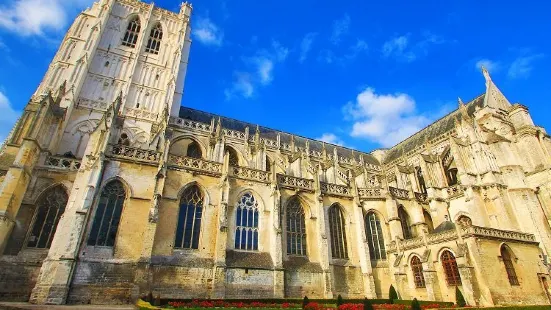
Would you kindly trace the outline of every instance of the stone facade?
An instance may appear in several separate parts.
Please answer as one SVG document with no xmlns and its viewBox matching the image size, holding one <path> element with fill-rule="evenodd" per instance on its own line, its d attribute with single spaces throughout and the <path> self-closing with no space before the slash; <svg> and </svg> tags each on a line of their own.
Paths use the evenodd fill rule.
<svg viewBox="0 0 551 310">
<path fill-rule="evenodd" d="M 551 253 L 551 139 L 543 128 L 535 126 L 525 106 L 508 102 L 484 69 L 485 93 L 466 104 L 460 100 L 458 109 L 390 149 L 364 153 L 180 106 L 189 52 L 191 5 L 184 3 L 177 14 L 134 0 L 100 0 L 76 18 L 45 76 L 0 152 L 0 270 L 0 299 L 52 304 L 75 303 L 127 303 L 150 292 L 163 298 L 333 298 L 339 294 L 349 298 L 386 298 L 391 284 L 402 297 L 454 302 L 457 285 L 470 305 L 525 304 L 548 304 L 550 299 L 548 258 Z"/>
</svg>

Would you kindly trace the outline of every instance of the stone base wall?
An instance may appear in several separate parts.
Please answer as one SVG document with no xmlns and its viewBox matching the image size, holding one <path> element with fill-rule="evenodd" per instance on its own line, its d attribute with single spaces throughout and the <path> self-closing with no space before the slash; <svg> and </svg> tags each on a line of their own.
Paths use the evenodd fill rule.
<svg viewBox="0 0 551 310">
<path fill-rule="evenodd" d="M 36 283 L 39 273 L 41 265 L 41 262 L 18 261 L 15 257 L 5 256 L 0 259 L 0 300 L 5 301 L 18 301 L 25 302 L 29 300 L 32 290 Z"/>
<path fill-rule="evenodd" d="M 332 273 L 334 284 L 333 291 L 334 289 L 334 296 L 338 296 L 339 294 L 344 298 L 361 298 L 365 297 L 363 289 L 363 282 L 361 270 L 359 267 L 349 266 L 338 266 L 334 265 L 332 268 Z"/>
<path fill-rule="evenodd" d="M 212 289 L 213 275 L 213 267 L 198 267 L 170 266 L 157 265 L 152 267 L 152 280 L 151 289 L 154 296 L 160 295 L 161 298 L 172 299 L 210 298 Z"/>
<path fill-rule="evenodd" d="M 274 271 L 270 270 L 231 268 L 226 270 L 225 298 L 241 298 L 245 299 L 266 298 L 274 298 Z"/>
<path fill-rule="evenodd" d="M 290 298 L 302 298 L 307 295 L 310 298 L 324 298 L 324 276 L 323 272 L 308 271 L 300 270 L 284 270 L 284 279 L 285 297 Z"/>
</svg>

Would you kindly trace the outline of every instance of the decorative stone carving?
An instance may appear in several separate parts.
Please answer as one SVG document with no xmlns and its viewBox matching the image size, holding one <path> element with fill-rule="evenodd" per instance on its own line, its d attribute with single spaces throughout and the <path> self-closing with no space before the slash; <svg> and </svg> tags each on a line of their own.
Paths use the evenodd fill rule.
<svg viewBox="0 0 551 310">
<path fill-rule="evenodd" d="M 507 240 L 511 240 L 525 242 L 537 242 L 533 234 L 511 231 L 497 229 L 477 226 L 469 226 L 461 228 L 462 234 L 464 238 L 472 236 L 479 237 L 496 239 Z"/>
<path fill-rule="evenodd" d="M 392 197 L 399 199 L 409 199 L 409 191 L 407 190 L 397 188 L 393 187 L 389 187 L 389 191 Z"/>
<path fill-rule="evenodd" d="M 48 156 L 45 161 L 44 163 L 44 167 L 51 168 L 60 169 L 70 171 L 76 171 L 80 168 L 81 162 L 81 160 L 70 158 L 55 156 Z"/>
<path fill-rule="evenodd" d="M 265 171 L 249 168 L 245 167 L 231 166 L 229 172 L 230 170 L 230 175 L 236 177 L 249 180 L 264 182 L 270 182 L 270 173 Z"/>
<path fill-rule="evenodd" d="M 313 191 L 314 189 L 314 180 L 310 179 L 306 179 L 302 178 L 289 176 L 280 174 L 277 174 L 277 181 L 280 186 L 289 188 L 306 190 L 307 191 Z"/>
<path fill-rule="evenodd" d="M 169 124 L 172 125 L 179 127 L 184 128 L 192 129 L 206 132 L 210 132 L 211 130 L 211 125 L 209 124 L 197 122 L 177 117 L 170 117 L 169 120 Z"/>
<path fill-rule="evenodd" d="M 414 192 L 414 195 L 416 199 L 419 203 L 426 204 L 428 203 L 428 195 L 426 193 L 422 193 Z"/>
<path fill-rule="evenodd" d="M 383 199 L 382 189 L 380 188 L 358 188 L 358 192 L 360 199 Z"/>
<path fill-rule="evenodd" d="M 222 164 L 217 162 L 208 161 L 203 159 L 181 156 L 169 155 L 168 160 L 168 165 L 172 166 L 184 168 L 201 173 L 208 174 L 206 175 L 215 174 L 221 174 L 222 170 Z"/>
<path fill-rule="evenodd" d="M 158 162 L 160 158 L 160 154 L 156 151 L 142 149 L 123 145 L 111 145 L 109 154 L 111 157 L 125 159 L 142 161 L 154 163 Z"/>
<path fill-rule="evenodd" d="M 330 195 L 345 196 L 351 196 L 351 191 L 349 187 L 348 186 L 335 184 L 330 183 L 320 182 L 320 188 L 322 193 Z"/>
</svg>

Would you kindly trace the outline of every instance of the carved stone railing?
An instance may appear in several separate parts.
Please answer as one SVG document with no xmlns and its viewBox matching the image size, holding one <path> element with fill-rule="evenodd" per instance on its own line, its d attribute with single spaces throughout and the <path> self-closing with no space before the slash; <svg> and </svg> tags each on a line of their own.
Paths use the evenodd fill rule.
<svg viewBox="0 0 551 310">
<path fill-rule="evenodd" d="M 260 138 L 261 143 L 265 145 L 270 148 L 278 148 L 278 142 L 275 140 L 273 140 L 265 138 Z"/>
<path fill-rule="evenodd" d="M 108 153 L 111 157 L 124 159 L 142 161 L 142 162 L 157 163 L 160 158 L 160 153 L 156 151 L 152 150 L 141 149 L 139 148 L 122 145 L 111 145 Z"/>
<path fill-rule="evenodd" d="M 133 118 L 143 119 L 151 121 L 156 121 L 158 117 L 158 113 L 152 112 L 147 110 L 134 108 L 126 107 L 124 109 L 124 114 L 129 117 L 135 117 Z"/>
<path fill-rule="evenodd" d="M 511 240 L 525 242 L 529 242 L 533 243 L 537 242 L 533 234 L 511 231 L 497 229 L 477 226 L 467 226 L 461 228 L 463 237 L 475 236 L 478 237 L 497 239 L 506 240 Z"/>
<path fill-rule="evenodd" d="M 270 172 L 244 167 L 231 166 L 229 170 L 231 175 L 235 177 L 250 180 L 264 182 L 270 182 Z"/>
<path fill-rule="evenodd" d="M 380 188 L 358 188 L 358 192 L 360 199 L 379 199 L 383 198 L 382 191 L 382 189 Z"/>
<path fill-rule="evenodd" d="M 80 168 L 81 162 L 81 160 L 70 158 L 55 156 L 48 156 L 44 162 L 44 166 L 49 168 L 53 168 L 71 171 L 76 171 Z"/>
<path fill-rule="evenodd" d="M 322 193 L 329 194 L 329 195 L 346 196 L 348 197 L 351 196 L 351 190 L 348 186 L 335 184 L 330 183 L 320 182 L 320 189 Z"/>
<path fill-rule="evenodd" d="M 314 180 L 310 179 L 306 179 L 297 177 L 289 176 L 281 174 L 277 174 L 277 181 L 280 186 L 283 187 L 298 189 L 301 189 L 309 191 L 313 191 L 314 189 Z"/>
<path fill-rule="evenodd" d="M 393 187 L 389 187 L 389 191 L 392 197 L 400 199 L 409 199 L 409 191 L 407 190 L 397 188 Z"/>
<path fill-rule="evenodd" d="M 79 98 L 77 104 L 77 106 L 83 108 L 87 108 L 97 110 L 106 110 L 108 107 L 108 103 L 106 102 L 91 100 L 92 99 Z"/>
<path fill-rule="evenodd" d="M 459 185 L 454 185 L 447 188 L 446 189 L 448 196 L 449 199 L 454 198 L 460 196 L 464 194 L 464 192 L 463 188 Z"/>
<path fill-rule="evenodd" d="M 220 175 L 222 172 L 222 163 L 214 162 L 198 158 L 187 157 L 183 156 L 169 155 L 168 158 L 168 165 L 182 168 L 187 169 L 201 173 L 209 175 Z"/>
<path fill-rule="evenodd" d="M 243 132 L 238 131 L 234 130 L 226 129 L 221 130 L 223 131 L 224 136 L 242 140 L 246 139 L 246 134 Z"/>
<path fill-rule="evenodd" d="M 400 241 L 400 246 L 402 250 L 406 250 L 420 247 L 424 246 L 424 242 L 423 237 L 415 237 L 417 238 L 405 239 Z"/>
<path fill-rule="evenodd" d="M 210 132 L 211 128 L 210 124 L 203 123 L 190 120 L 177 117 L 170 117 L 169 120 L 169 124 L 175 126 L 182 128 L 193 129 L 208 132 Z"/>
<path fill-rule="evenodd" d="M 451 240 L 454 240 L 458 238 L 457 231 L 454 229 L 450 230 L 447 230 L 442 232 L 430 234 L 429 233 L 426 237 L 428 245 L 429 244 L 435 244 Z"/>
<path fill-rule="evenodd" d="M 387 253 L 389 253 L 396 252 L 397 250 L 397 245 L 396 241 L 392 241 L 386 245 L 385 248 Z"/>
<path fill-rule="evenodd" d="M 428 197 L 427 193 L 422 193 L 414 192 L 414 195 L 416 199 L 419 203 L 427 204 L 428 202 Z"/>
</svg>

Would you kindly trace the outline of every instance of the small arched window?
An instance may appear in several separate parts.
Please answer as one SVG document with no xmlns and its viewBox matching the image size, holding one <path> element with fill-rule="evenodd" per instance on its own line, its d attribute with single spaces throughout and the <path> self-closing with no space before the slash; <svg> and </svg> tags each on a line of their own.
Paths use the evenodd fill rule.
<svg viewBox="0 0 551 310">
<path fill-rule="evenodd" d="M 130 146 L 130 139 L 126 133 L 122 133 L 119 138 L 118 143 L 119 145 Z"/>
<path fill-rule="evenodd" d="M 421 261 L 418 256 L 414 256 L 411 260 L 411 267 L 413 275 L 415 286 L 418 288 L 423 288 L 426 286 L 424 277 L 423 272 L 423 267 Z"/>
<path fill-rule="evenodd" d="M 53 239 L 60 218 L 64 212 L 68 199 L 67 193 L 65 191 L 61 186 L 57 186 L 48 190 L 39 197 L 31 230 L 27 240 L 27 248 L 49 248 Z"/>
<path fill-rule="evenodd" d="M 197 185 L 192 185 L 183 192 L 180 202 L 175 242 L 175 248 L 194 249 L 198 249 L 199 245 L 199 239 L 201 227 L 202 215 L 204 198 L 201 191 Z"/>
<path fill-rule="evenodd" d="M 307 243 L 306 236 L 305 215 L 304 210 L 298 198 L 294 197 L 288 202 L 285 212 L 286 214 L 286 231 L 287 253 L 289 255 L 293 255 L 306 256 Z"/>
<path fill-rule="evenodd" d="M 193 141 L 188 145 L 187 149 L 186 154 L 187 157 L 198 158 L 202 158 L 202 152 L 200 147 L 198 143 L 194 141 Z"/>
<path fill-rule="evenodd" d="M 266 166 L 265 164 L 266 169 L 264 169 L 268 172 L 272 171 L 271 170 L 271 162 L 269 157 L 267 156 L 266 156 L 265 160 L 266 162 Z"/>
<path fill-rule="evenodd" d="M 122 41 L 122 45 L 134 48 L 136 45 L 140 30 L 141 30 L 141 25 L 140 20 L 138 16 L 135 16 L 128 24 L 127 29 L 124 36 Z"/>
<path fill-rule="evenodd" d="M 158 54 L 163 35 L 162 27 L 160 23 L 157 23 L 152 29 L 146 46 L 146 50 L 144 50 L 148 53 Z"/>
<path fill-rule="evenodd" d="M 258 231 L 259 215 L 258 204 L 252 194 L 246 193 L 240 199 L 236 209 L 236 220 L 235 243 L 235 249 L 244 250 L 254 251 L 258 250 L 259 229 Z"/>
<path fill-rule="evenodd" d="M 513 285 L 520 285 L 516 273 L 513 263 L 510 251 L 505 245 L 502 245 L 500 251 L 502 260 L 504 264 L 505 268 L 508 278 L 510 284 Z"/>
<path fill-rule="evenodd" d="M 225 152 L 227 152 L 229 157 L 229 165 L 232 166 L 239 166 L 239 161 L 237 153 L 232 147 L 226 146 L 225 148 Z"/>
<path fill-rule="evenodd" d="M 465 227 L 472 226 L 472 221 L 468 216 L 462 215 L 458 218 L 457 222 L 458 222 L 460 226 Z"/>
<path fill-rule="evenodd" d="M 450 150 L 447 150 L 442 158 L 442 163 L 448 186 L 452 186 L 457 184 L 458 183 L 457 176 L 458 171 L 454 158 L 451 154 Z"/>
<path fill-rule="evenodd" d="M 332 258 L 346 259 L 348 258 L 347 249 L 347 244 L 344 217 L 340 208 L 338 205 L 332 205 L 329 209 L 329 222 L 331 237 Z"/>
<path fill-rule="evenodd" d="M 124 187 L 120 181 L 116 180 L 108 183 L 101 192 L 92 227 L 88 241 L 88 245 L 93 246 L 103 246 L 112 247 L 114 246 L 119 224 L 126 195 Z"/>
<path fill-rule="evenodd" d="M 428 233 L 432 233 L 434 230 L 434 226 L 431 215 L 425 210 L 423 210 L 423 214 L 425 223 L 427 225 Z"/>
<path fill-rule="evenodd" d="M 408 239 L 412 238 L 412 234 L 410 224 L 409 216 L 402 205 L 400 205 L 398 209 L 398 216 L 400 220 L 404 239 Z"/>
<path fill-rule="evenodd" d="M 386 259 L 386 253 L 384 245 L 384 238 L 380 221 L 376 214 L 373 212 L 369 212 L 365 218 L 365 225 L 366 235 L 368 242 L 370 253 L 370 258 L 373 260 L 377 260 Z"/>
<path fill-rule="evenodd" d="M 441 255 L 442 266 L 444 270 L 446 277 L 447 284 L 451 286 L 454 285 L 454 286 L 461 285 L 461 280 L 456 260 L 455 256 L 449 251 L 445 249 Z"/>
<path fill-rule="evenodd" d="M 415 172 L 418 184 L 419 190 L 421 193 L 426 194 L 427 192 L 426 186 L 422 170 L 420 167 L 415 167 Z"/>
</svg>

